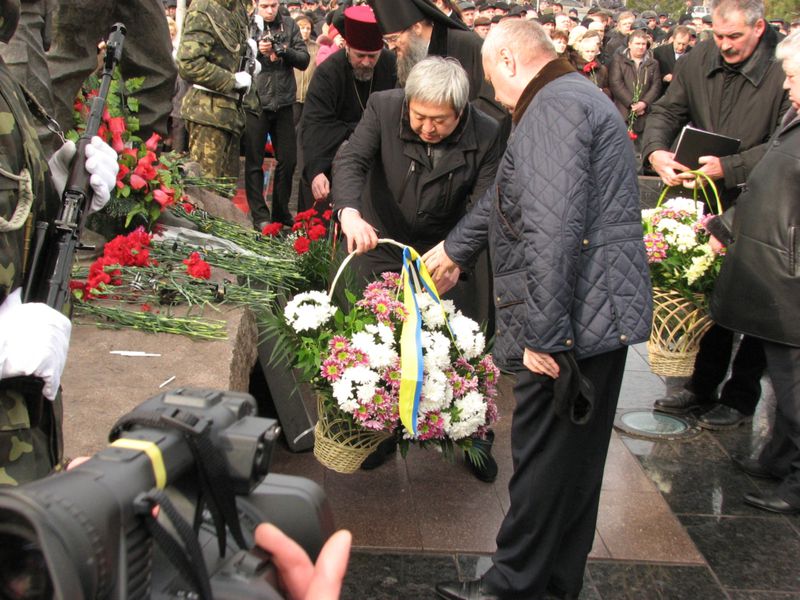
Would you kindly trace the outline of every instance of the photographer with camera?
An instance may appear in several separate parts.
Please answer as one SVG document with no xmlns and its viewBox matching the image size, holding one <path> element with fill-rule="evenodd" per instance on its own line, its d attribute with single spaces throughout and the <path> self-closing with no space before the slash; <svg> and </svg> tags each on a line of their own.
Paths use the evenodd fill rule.
<svg viewBox="0 0 800 600">
<path fill-rule="evenodd" d="M 296 85 L 294 69 L 305 70 L 310 62 L 309 53 L 299 28 L 291 17 L 279 15 L 279 0 L 257 0 L 256 12 L 264 20 L 264 33 L 258 41 L 258 60 L 262 67 L 254 82 L 259 104 L 256 112 L 248 111 L 246 118 L 245 151 L 245 189 L 254 225 L 260 231 L 270 220 L 270 212 L 265 203 L 263 166 L 265 141 L 268 133 L 271 137 L 277 164 L 274 177 L 272 203 L 272 220 L 291 226 L 293 221 L 289 206 L 292 188 L 292 180 L 297 160 L 296 137 L 293 114 L 293 107 L 296 97 Z"/>
</svg>

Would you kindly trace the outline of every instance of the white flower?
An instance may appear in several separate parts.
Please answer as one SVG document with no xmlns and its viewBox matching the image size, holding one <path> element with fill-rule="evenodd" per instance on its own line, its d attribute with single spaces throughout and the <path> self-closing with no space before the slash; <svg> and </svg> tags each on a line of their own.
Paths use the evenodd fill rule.
<svg viewBox="0 0 800 600">
<path fill-rule="evenodd" d="M 687 252 L 698 246 L 696 233 L 690 225 L 686 225 L 672 219 L 665 219 L 658 223 L 657 229 L 665 232 L 665 241 L 672 247 L 681 252 Z"/>
<path fill-rule="evenodd" d="M 421 339 L 423 350 L 424 369 L 429 372 L 436 370 L 442 370 L 446 368 L 450 365 L 450 352 L 451 344 L 448 336 L 438 331 L 429 331 L 423 330 L 421 333 Z"/>
<path fill-rule="evenodd" d="M 423 322 L 428 329 L 439 329 L 445 326 L 445 313 L 441 305 L 434 300 L 428 293 L 417 294 L 417 300 Z"/>
<path fill-rule="evenodd" d="M 367 359 L 370 367 L 380 370 L 390 366 L 398 356 L 394 348 L 394 339 L 389 328 L 384 325 L 380 325 L 389 332 L 389 344 L 384 341 L 386 337 L 384 332 L 374 325 L 367 325 L 365 331 L 359 332 L 353 335 L 351 341 L 353 347 L 363 352 Z M 378 342 L 378 336 L 382 338 Z"/>
<path fill-rule="evenodd" d="M 284 317 L 287 323 L 297 332 L 316 329 L 328 321 L 336 313 L 336 308 L 332 306 L 325 292 L 317 291 L 310 291 L 298 294 L 288 302 L 284 310 Z"/>
<path fill-rule="evenodd" d="M 455 402 L 455 407 L 460 410 L 458 420 L 449 419 L 446 421 L 445 430 L 449 437 L 458 440 L 473 434 L 485 422 L 486 406 L 483 396 L 477 392 L 473 391 L 466 394 Z"/>
<path fill-rule="evenodd" d="M 371 399 L 375 393 L 376 386 L 380 378 L 379 374 L 367 367 L 360 365 L 345 369 L 341 379 L 332 383 L 333 395 L 341 409 L 352 414 L 359 408 L 358 400 L 365 402 Z M 355 383 L 355 396 L 353 387 Z"/>
<path fill-rule="evenodd" d="M 450 324 L 455 340 L 457 346 L 466 359 L 471 359 L 476 358 L 483 353 L 485 346 L 485 336 L 480 332 L 478 324 L 473 320 L 458 312 L 450 319 Z"/>
<path fill-rule="evenodd" d="M 692 285 L 706 273 L 713 264 L 715 260 L 715 255 L 709 244 L 705 244 L 702 248 L 703 254 L 692 258 L 691 263 L 685 273 L 686 279 L 689 285 Z"/>
<path fill-rule="evenodd" d="M 695 214 L 698 219 L 703 216 L 703 203 L 690 198 L 682 197 L 676 197 L 668 200 L 662 204 L 662 209 L 670 209 L 676 211 L 684 211 Z"/>
<path fill-rule="evenodd" d="M 453 396 L 453 391 L 444 372 L 438 369 L 425 372 L 422 384 L 420 410 L 427 413 L 433 411 L 446 409 L 452 400 Z"/>
</svg>

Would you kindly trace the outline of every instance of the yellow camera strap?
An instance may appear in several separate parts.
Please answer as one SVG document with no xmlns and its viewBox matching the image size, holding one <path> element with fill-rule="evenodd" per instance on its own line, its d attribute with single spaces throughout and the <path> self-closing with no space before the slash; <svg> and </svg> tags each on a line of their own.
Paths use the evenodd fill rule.
<svg viewBox="0 0 800 600">
<path fill-rule="evenodd" d="M 167 481 L 166 471 L 161 450 L 156 443 L 140 439 L 124 438 L 119 438 L 110 444 L 114 447 L 141 451 L 147 455 L 150 460 L 153 471 L 156 487 L 159 489 L 164 489 L 166 485 Z"/>
</svg>

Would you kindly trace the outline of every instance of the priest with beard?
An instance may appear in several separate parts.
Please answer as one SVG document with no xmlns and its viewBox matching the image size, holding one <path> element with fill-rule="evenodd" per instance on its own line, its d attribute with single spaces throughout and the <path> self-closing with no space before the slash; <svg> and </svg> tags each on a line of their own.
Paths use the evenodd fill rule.
<svg viewBox="0 0 800 600">
<path fill-rule="evenodd" d="M 510 132 L 511 123 L 509 114 L 495 99 L 494 89 L 484 76 L 481 55 L 482 39 L 461 22 L 453 19 L 442 12 L 429 0 L 369 0 L 384 36 L 384 41 L 397 57 L 398 84 L 402 87 L 411 70 L 419 61 L 428 56 L 450 57 L 456 59 L 466 71 L 469 79 L 469 99 L 473 105 L 497 120 L 501 127 L 501 140 L 505 141 Z"/>
<path fill-rule="evenodd" d="M 396 57 L 383 47 L 383 40 L 372 10 L 366 4 L 345 9 L 343 32 L 345 47 L 335 53 L 318 66 L 310 82 L 300 123 L 300 144 L 302 155 L 302 186 L 310 186 L 312 201 L 304 200 L 305 194 L 301 194 L 299 210 L 306 210 L 312 203 L 328 205 L 331 185 L 331 168 L 334 156 L 342 143 L 350 137 L 361 118 L 371 93 L 396 88 Z"/>
</svg>

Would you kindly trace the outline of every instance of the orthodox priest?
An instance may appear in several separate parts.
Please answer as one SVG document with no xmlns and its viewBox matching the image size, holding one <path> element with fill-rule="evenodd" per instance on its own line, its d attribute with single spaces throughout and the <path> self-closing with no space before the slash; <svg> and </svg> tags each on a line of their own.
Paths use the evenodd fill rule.
<svg viewBox="0 0 800 600">
<path fill-rule="evenodd" d="M 309 85 L 300 126 L 300 135 L 303 162 L 302 171 L 303 181 L 310 186 L 314 203 L 328 203 L 331 183 L 331 168 L 334 156 L 341 145 L 352 134 L 361 118 L 370 95 L 375 92 L 394 88 L 396 84 L 396 62 L 393 53 L 383 48 L 383 40 L 372 9 L 365 5 L 349 7 L 344 13 L 344 29 L 345 47 L 329 57 L 318 66 Z M 300 211 L 309 207 L 301 205 Z"/>
</svg>

